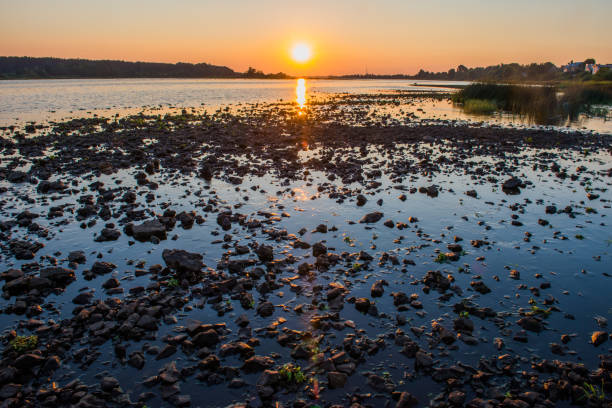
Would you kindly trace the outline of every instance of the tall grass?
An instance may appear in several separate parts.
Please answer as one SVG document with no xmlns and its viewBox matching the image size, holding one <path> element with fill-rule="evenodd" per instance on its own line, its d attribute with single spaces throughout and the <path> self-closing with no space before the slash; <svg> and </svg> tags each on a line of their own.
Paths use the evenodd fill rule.
<svg viewBox="0 0 612 408">
<path fill-rule="evenodd" d="M 553 124 L 565 119 L 574 119 L 581 113 L 591 111 L 591 106 L 598 104 L 612 104 L 612 84 L 572 84 L 562 88 L 547 86 L 536 86 L 504 85 L 485 83 L 476 83 L 468 86 L 452 96 L 453 102 L 463 105 L 465 111 L 471 113 L 489 113 L 497 109 L 525 116 L 540 124 Z"/>
<path fill-rule="evenodd" d="M 467 99 L 464 103 L 464 111 L 468 113 L 477 114 L 489 114 L 495 112 L 498 108 L 496 102 L 491 100 L 471 99 Z"/>
</svg>

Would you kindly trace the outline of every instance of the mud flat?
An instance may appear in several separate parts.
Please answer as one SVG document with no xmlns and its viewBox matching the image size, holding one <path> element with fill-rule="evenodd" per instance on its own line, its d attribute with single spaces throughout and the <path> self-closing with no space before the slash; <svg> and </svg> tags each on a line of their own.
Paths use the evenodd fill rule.
<svg viewBox="0 0 612 408">
<path fill-rule="evenodd" d="M 235 113 L 220 110 L 212 115 L 186 110 L 176 115 L 81 119 L 39 127 L 33 135 L 16 128 L 2 138 L 0 178 L 1 326 L 0 400 L 5 407 L 152 407 L 161 406 L 384 407 L 503 407 L 610 406 L 612 392 L 610 340 L 612 233 L 609 223 L 612 174 L 612 137 L 598 134 L 476 126 L 449 121 L 411 124 L 410 117 L 396 120 L 360 105 L 337 100 L 301 109 L 291 104 L 251 105 Z"/>
</svg>

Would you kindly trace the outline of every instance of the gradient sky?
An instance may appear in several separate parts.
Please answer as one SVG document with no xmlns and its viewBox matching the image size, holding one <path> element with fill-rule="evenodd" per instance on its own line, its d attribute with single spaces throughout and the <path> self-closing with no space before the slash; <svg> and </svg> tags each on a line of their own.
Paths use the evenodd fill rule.
<svg viewBox="0 0 612 408">
<path fill-rule="evenodd" d="M 460 64 L 472 67 L 512 62 L 526 63 L 551 61 L 556 64 L 593 57 L 604 63 L 612 63 L 612 0 L 417 0 L 380 0 L 376 1 L 344 0 L 257 1 L 237 0 L 0 0 L 0 55 L 102 59 L 115 59 L 164 62 L 208 62 L 243 71 L 252 66 L 267 72 L 283 72 L 298 75 L 361 73 L 367 68 L 370 73 L 415 73 L 421 68 L 432 71 L 445 71 Z M 300 66 L 289 59 L 289 47 L 298 40 L 311 44 L 315 57 L 308 63 Z"/>
</svg>

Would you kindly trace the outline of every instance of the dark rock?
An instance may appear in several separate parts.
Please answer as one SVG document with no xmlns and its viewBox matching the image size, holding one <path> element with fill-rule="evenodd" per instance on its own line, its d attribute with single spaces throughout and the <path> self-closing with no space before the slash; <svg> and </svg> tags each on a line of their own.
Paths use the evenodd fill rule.
<svg viewBox="0 0 612 408">
<path fill-rule="evenodd" d="M 140 241 L 148 241 L 154 236 L 162 240 L 167 238 L 166 226 L 159 221 L 158 219 L 146 221 L 139 225 L 134 225 L 132 228 L 132 234 L 134 238 Z"/>
<path fill-rule="evenodd" d="M 162 252 L 162 257 L 169 267 L 180 272 L 199 272 L 203 266 L 202 258 L 203 259 L 202 255 L 195 253 L 191 253 L 183 250 L 173 249 L 174 250 L 166 249 Z"/>
<path fill-rule="evenodd" d="M 363 216 L 359 223 L 375 223 L 379 221 L 384 215 L 383 213 L 379 212 L 373 212 L 367 214 Z"/>
<path fill-rule="evenodd" d="M 263 317 L 267 317 L 273 314 L 274 312 L 274 305 L 270 302 L 263 302 L 258 305 L 257 310 L 257 314 L 258 314 Z"/>
<path fill-rule="evenodd" d="M 396 408 L 410 408 L 418 405 L 418 401 L 413 395 L 408 392 L 404 391 L 405 392 L 401 392 L 399 399 L 396 405 Z"/>
<path fill-rule="evenodd" d="M 345 373 L 343 373 L 336 371 L 330 371 L 332 372 L 328 372 L 328 382 L 330 389 L 335 389 L 344 387 L 347 381 L 348 377 Z"/>
<path fill-rule="evenodd" d="M 272 246 L 264 245 L 259 245 L 256 251 L 256 253 L 261 262 L 271 262 L 273 259 L 273 248 Z"/>
<path fill-rule="evenodd" d="M 520 326 L 524 329 L 527 330 L 535 332 L 539 332 L 543 330 L 543 326 L 542 321 L 534 317 L 528 316 L 520 319 L 517 323 Z"/>
<path fill-rule="evenodd" d="M 608 336 L 606 332 L 602 331 L 594 331 L 591 336 L 591 340 L 592 344 L 596 347 L 605 342 L 606 341 Z"/>
</svg>

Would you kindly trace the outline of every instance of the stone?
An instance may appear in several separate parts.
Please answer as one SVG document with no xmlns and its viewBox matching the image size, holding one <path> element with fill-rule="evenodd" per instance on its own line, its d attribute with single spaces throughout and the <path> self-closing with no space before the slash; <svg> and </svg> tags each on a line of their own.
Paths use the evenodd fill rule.
<svg viewBox="0 0 612 408">
<path fill-rule="evenodd" d="M 408 392 L 405 391 L 401 393 L 397 403 L 395 407 L 398 408 L 410 408 L 418 405 L 418 401 L 413 395 Z"/>
<path fill-rule="evenodd" d="M 336 371 L 330 371 L 332 372 L 328 372 L 328 384 L 331 390 L 332 389 L 343 388 L 346 383 L 348 378 L 347 374 Z"/>
<path fill-rule="evenodd" d="M 160 222 L 158 219 L 146 221 L 139 225 L 134 225 L 132 229 L 132 234 L 135 239 L 141 241 L 148 241 L 154 236 L 162 240 L 167 238 L 167 234 L 165 225 Z"/>
<path fill-rule="evenodd" d="M 591 340 L 592 344 L 596 347 L 605 342 L 606 341 L 608 336 L 606 332 L 602 331 L 594 331 L 591 336 Z"/>
<path fill-rule="evenodd" d="M 380 212 L 373 212 L 367 214 L 363 216 L 359 222 L 360 223 L 375 223 L 379 221 L 379 220 L 383 218 L 384 214 Z"/>
<path fill-rule="evenodd" d="M 528 316 L 520 319 L 517 323 L 520 326 L 524 329 L 527 330 L 534 332 L 539 332 L 543 330 L 543 325 L 541 321 L 534 317 Z"/>
<path fill-rule="evenodd" d="M 187 251 L 176 249 L 165 249 L 162 253 L 162 257 L 169 267 L 180 272 L 199 272 L 203 266 L 202 258 L 204 257 L 200 254 L 187 252 Z"/>
<path fill-rule="evenodd" d="M 263 302 L 258 305 L 257 310 L 257 314 L 258 314 L 263 317 L 267 317 L 273 314 L 274 312 L 274 305 L 270 302 Z"/>
<path fill-rule="evenodd" d="M 217 332 L 213 329 L 208 329 L 208 330 L 201 332 L 197 334 L 193 337 L 192 342 L 198 347 L 211 347 L 215 345 L 219 342 L 219 336 Z"/>
</svg>

